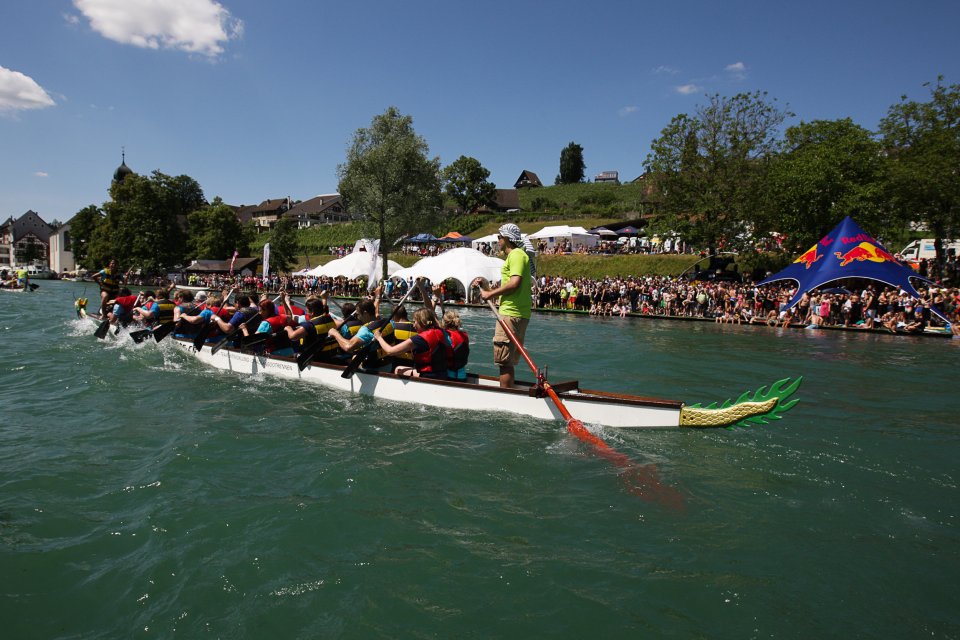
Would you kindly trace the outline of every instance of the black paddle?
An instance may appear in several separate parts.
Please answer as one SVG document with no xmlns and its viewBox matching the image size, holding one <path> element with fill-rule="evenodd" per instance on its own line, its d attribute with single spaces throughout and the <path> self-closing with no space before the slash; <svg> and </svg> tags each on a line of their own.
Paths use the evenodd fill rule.
<svg viewBox="0 0 960 640">
<path fill-rule="evenodd" d="M 39 288 L 39 285 L 31 283 L 28 285 L 30 291 L 34 291 Z"/>
<path fill-rule="evenodd" d="M 104 339 L 109 329 L 110 322 L 108 317 L 102 321 L 94 333 L 94 336 L 99 339 Z"/>
<path fill-rule="evenodd" d="M 347 379 L 351 378 L 366 358 L 375 345 L 379 347 L 379 343 L 375 339 L 362 346 L 360 350 L 354 356 L 341 374 L 342 378 Z M 371 331 L 381 328 L 393 319 L 405 301 L 407 297 L 412 291 L 414 287 L 410 287 L 407 292 L 396 305 L 390 317 L 379 320 L 372 326 Z"/>
<path fill-rule="evenodd" d="M 172 332 L 181 323 L 171 321 L 162 324 L 152 330 L 152 334 L 156 342 L 159 342 Z"/>
</svg>

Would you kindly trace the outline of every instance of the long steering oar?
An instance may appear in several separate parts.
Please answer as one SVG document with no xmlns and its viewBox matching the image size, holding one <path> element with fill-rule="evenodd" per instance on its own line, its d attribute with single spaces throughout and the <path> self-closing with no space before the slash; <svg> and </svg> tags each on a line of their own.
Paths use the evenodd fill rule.
<svg viewBox="0 0 960 640">
<path fill-rule="evenodd" d="M 614 450 L 603 440 L 588 431 L 582 422 L 572 416 L 558 395 L 547 381 L 543 379 L 542 387 L 565 420 L 568 431 L 582 441 L 592 446 L 593 451 L 624 471 L 620 476 L 630 492 L 644 499 L 668 505 L 680 510 L 684 508 L 683 496 L 676 490 L 662 484 L 655 465 L 639 466 L 626 455 Z M 488 305 L 502 328 L 535 375 L 539 377 L 540 372 L 526 350 L 500 316 L 492 300 L 487 300 Z"/>
<path fill-rule="evenodd" d="M 351 378 L 374 346 L 378 344 L 376 340 L 372 341 L 362 346 L 359 350 L 353 357 L 341 375 L 341 377 L 346 379 Z M 394 318 L 414 288 L 410 287 L 394 308 L 389 318 L 380 321 L 380 327 L 384 326 Z"/>
</svg>

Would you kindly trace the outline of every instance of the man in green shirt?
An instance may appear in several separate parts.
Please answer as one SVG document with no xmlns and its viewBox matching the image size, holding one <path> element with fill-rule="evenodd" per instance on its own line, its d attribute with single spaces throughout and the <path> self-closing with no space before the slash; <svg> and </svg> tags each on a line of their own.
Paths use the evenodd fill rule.
<svg viewBox="0 0 960 640">
<path fill-rule="evenodd" d="M 500 297 L 499 317 L 511 330 L 522 345 L 531 313 L 532 302 L 530 258 L 524 250 L 520 229 L 516 224 L 508 223 L 500 227 L 498 234 L 499 251 L 506 254 L 505 261 L 501 271 L 501 282 L 499 287 L 480 291 L 481 298 L 485 301 Z M 513 344 L 498 321 L 493 339 L 494 347 L 494 362 L 499 368 L 500 387 L 509 388 L 514 384 L 515 366 L 521 357 L 518 345 Z"/>
</svg>

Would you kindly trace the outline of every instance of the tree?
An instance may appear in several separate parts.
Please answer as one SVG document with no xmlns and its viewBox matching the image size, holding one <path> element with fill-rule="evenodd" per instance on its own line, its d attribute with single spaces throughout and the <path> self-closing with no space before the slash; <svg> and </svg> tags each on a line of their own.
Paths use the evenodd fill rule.
<svg viewBox="0 0 960 640">
<path fill-rule="evenodd" d="M 116 258 L 122 267 L 139 268 L 146 272 L 158 273 L 183 262 L 186 247 L 185 236 L 181 223 L 182 213 L 191 201 L 184 198 L 179 190 L 171 187 L 168 176 L 156 171 L 149 178 L 131 173 L 121 182 L 113 182 L 110 189 L 111 200 L 104 204 L 105 217 L 94 233 L 90 245 L 90 258 L 103 265 L 111 258 Z"/>
<path fill-rule="evenodd" d="M 923 221 L 936 238 L 937 263 L 943 263 L 942 239 L 956 237 L 960 227 L 960 139 L 960 85 L 943 86 L 941 75 L 930 91 L 931 97 L 928 102 L 907 101 L 904 95 L 899 104 L 891 106 L 880 124 L 883 145 L 888 155 L 887 182 L 889 199 L 904 222 Z"/>
<path fill-rule="evenodd" d="M 270 254 L 269 260 L 271 272 L 281 273 L 289 270 L 290 266 L 294 263 L 299 249 L 294 223 L 290 218 L 281 217 L 274 225 L 269 234 Z"/>
<path fill-rule="evenodd" d="M 399 239 L 417 231 L 433 230 L 438 218 L 442 202 L 439 160 L 427 158 L 429 150 L 427 142 L 414 131 L 412 117 L 401 115 L 395 107 L 390 107 L 381 115 L 374 117 L 370 127 L 356 130 L 345 163 L 338 165 L 339 191 L 348 209 L 360 215 L 363 222 L 380 241 L 380 250 L 383 260 L 383 279 L 387 277 L 387 259 L 389 248 Z"/>
<path fill-rule="evenodd" d="M 225 204 L 217 196 L 212 203 L 189 213 L 187 217 L 188 229 L 187 249 L 190 255 L 197 259 L 224 259 L 232 256 L 235 249 L 242 255 L 247 255 L 248 248 L 243 227 L 232 208 Z"/>
<path fill-rule="evenodd" d="M 839 120 L 819 120 L 787 128 L 782 153 L 773 159 L 764 186 L 765 224 L 759 225 L 759 229 L 782 232 L 788 236 L 791 249 L 805 250 L 847 215 L 855 216 L 859 222 L 875 229 L 887 227 L 887 221 L 883 217 L 879 194 L 882 185 L 883 159 L 880 146 L 870 132 L 848 118 Z"/>
<path fill-rule="evenodd" d="M 483 167 L 477 159 L 461 155 L 457 160 L 443 169 L 441 176 L 444 186 L 445 193 L 457 203 L 464 213 L 471 213 L 493 201 L 496 195 L 496 186 L 487 180 L 490 174 L 489 170 Z"/>
<path fill-rule="evenodd" d="M 92 204 L 77 212 L 70 221 L 70 238 L 71 248 L 76 264 L 81 267 L 89 269 L 99 268 L 98 264 L 91 263 L 88 259 L 89 246 L 98 225 L 102 222 L 103 214 L 99 208 Z"/>
<path fill-rule="evenodd" d="M 766 99 L 766 93 L 758 92 L 751 94 L 739 94 L 731 98 L 715 95 L 692 116 L 685 114 L 677 115 L 653 143 L 646 163 L 654 175 L 662 217 L 658 227 L 679 233 L 686 241 L 708 247 L 712 253 L 723 243 L 733 247 L 752 227 L 768 163 L 779 147 L 776 136 L 779 127 L 791 114 Z"/>
<path fill-rule="evenodd" d="M 585 166 L 583 156 L 583 147 L 571 141 L 561 152 L 560 159 L 560 174 L 555 182 L 558 184 L 573 184 L 583 182 L 585 174 Z"/>
</svg>

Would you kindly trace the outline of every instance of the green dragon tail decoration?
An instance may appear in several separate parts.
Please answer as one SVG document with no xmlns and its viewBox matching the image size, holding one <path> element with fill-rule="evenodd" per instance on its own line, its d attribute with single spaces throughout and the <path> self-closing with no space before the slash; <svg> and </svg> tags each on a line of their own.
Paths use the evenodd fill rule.
<svg viewBox="0 0 960 640">
<path fill-rule="evenodd" d="M 80 297 L 75 300 L 75 308 L 78 318 L 82 318 L 86 313 L 86 307 L 88 303 L 88 299 L 84 297 Z"/>
<path fill-rule="evenodd" d="M 752 393 L 748 390 L 735 401 L 727 400 L 720 405 L 713 403 L 706 407 L 702 407 L 698 404 L 682 407 L 680 417 L 680 427 L 744 427 L 757 424 L 766 424 L 770 421 L 780 419 L 782 415 L 797 403 L 798 399 L 787 400 L 799 388 L 803 377 L 799 377 L 791 382 L 789 378 L 777 381 L 768 388 L 763 387 Z"/>
</svg>

